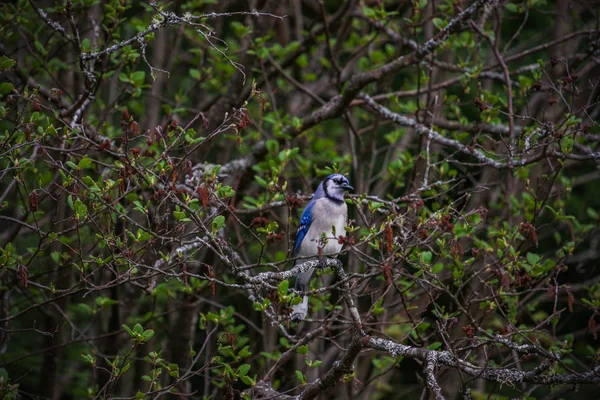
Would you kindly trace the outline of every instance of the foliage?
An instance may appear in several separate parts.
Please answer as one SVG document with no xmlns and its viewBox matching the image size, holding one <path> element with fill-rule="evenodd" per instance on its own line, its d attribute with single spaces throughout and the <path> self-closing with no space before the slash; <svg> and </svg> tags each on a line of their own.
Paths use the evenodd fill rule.
<svg viewBox="0 0 600 400">
<path fill-rule="evenodd" d="M 0 338 L 0 393 L 3 398 L 154 398 L 171 392 L 198 398 L 268 397 L 333 398 L 527 398 L 593 396 L 599 382 L 597 322 L 600 318 L 600 230 L 600 200 L 594 188 L 599 180 L 600 103 L 598 10 L 587 2 L 395 1 L 253 2 L 228 1 L 138 2 L 84 0 L 53 3 L 20 0 L 0 5 Z M 292 270 L 291 247 L 301 210 L 321 179 L 334 171 L 346 174 L 357 191 L 347 198 L 350 218 L 346 232 L 335 232 L 345 251 L 313 278 L 308 321 L 291 324 L 289 314 L 302 295 L 293 288 L 294 274 L 316 265 L 317 260 L 300 261 Z"/>
</svg>

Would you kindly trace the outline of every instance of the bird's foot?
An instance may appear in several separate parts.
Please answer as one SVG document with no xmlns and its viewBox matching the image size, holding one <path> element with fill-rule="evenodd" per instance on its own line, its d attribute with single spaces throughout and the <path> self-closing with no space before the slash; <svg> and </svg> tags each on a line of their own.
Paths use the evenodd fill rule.
<svg viewBox="0 0 600 400">
<path fill-rule="evenodd" d="M 327 258 L 321 258 L 318 260 L 318 264 L 317 267 L 322 270 L 326 268 L 327 266 Z"/>
<path fill-rule="evenodd" d="M 337 268 L 342 266 L 342 262 L 339 259 L 331 257 L 332 258 L 324 257 L 323 257 L 318 260 L 318 265 L 316 266 L 322 270 L 331 265 L 332 270 L 335 266 L 328 263 L 329 260 L 331 260 L 337 264 Z"/>
</svg>

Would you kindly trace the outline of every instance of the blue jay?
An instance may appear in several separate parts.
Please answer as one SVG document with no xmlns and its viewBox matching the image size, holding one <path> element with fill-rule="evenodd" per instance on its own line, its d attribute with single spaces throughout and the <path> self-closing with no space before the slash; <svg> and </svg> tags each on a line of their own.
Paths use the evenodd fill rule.
<svg viewBox="0 0 600 400">
<path fill-rule="evenodd" d="M 311 200 L 306 207 L 302 215 L 293 250 L 293 257 L 317 257 L 337 254 L 341 251 L 342 247 L 337 238 L 345 233 L 345 228 L 347 220 L 347 206 L 344 200 L 344 193 L 348 190 L 354 190 L 346 177 L 340 174 L 332 174 L 323 180 L 318 187 Z M 293 306 L 291 321 L 303 320 L 308 314 L 308 298 L 305 294 L 302 303 Z M 297 275 L 295 289 L 299 291 L 305 291 L 309 289 L 311 277 L 314 269 L 312 268 Z M 307 260 L 300 259 L 296 264 Z"/>
</svg>

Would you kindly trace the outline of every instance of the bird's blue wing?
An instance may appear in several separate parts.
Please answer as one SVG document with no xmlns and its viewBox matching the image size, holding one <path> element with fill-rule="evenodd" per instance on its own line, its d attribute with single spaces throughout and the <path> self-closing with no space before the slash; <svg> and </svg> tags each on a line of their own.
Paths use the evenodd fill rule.
<svg viewBox="0 0 600 400">
<path fill-rule="evenodd" d="M 312 209 L 314 205 L 314 200 L 309 202 L 304 211 L 301 217 L 300 224 L 298 229 L 293 251 L 293 257 L 297 257 L 296 256 L 299 250 L 301 244 L 305 236 L 309 229 L 312 222 Z"/>
</svg>

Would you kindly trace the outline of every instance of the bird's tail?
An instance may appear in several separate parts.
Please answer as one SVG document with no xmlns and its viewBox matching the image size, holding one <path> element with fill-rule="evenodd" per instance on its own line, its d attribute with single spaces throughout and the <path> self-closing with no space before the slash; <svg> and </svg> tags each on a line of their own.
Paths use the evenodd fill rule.
<svg viewBox="0 0 600 400">
<path fill-rule="evenodd" d="M 310 282 L 314 269 L 313 268 L 301 273 L 296 276 L 295 290 L 306 292 L 310 287 Z M 308 297 L 304 294 L 302 303 L 293 306 L 293 311 L 291 317 L 291 321 L 297 321 L 304 320 L 308 313 Z"/>
</svg>

